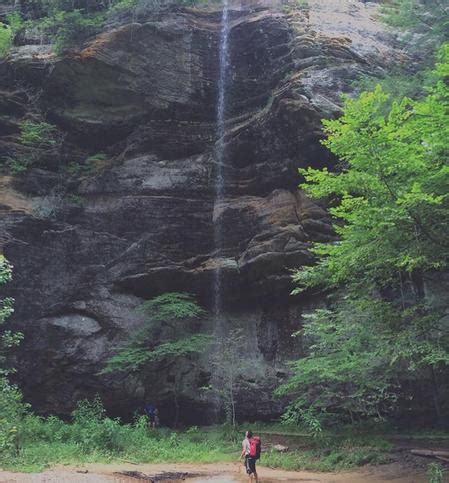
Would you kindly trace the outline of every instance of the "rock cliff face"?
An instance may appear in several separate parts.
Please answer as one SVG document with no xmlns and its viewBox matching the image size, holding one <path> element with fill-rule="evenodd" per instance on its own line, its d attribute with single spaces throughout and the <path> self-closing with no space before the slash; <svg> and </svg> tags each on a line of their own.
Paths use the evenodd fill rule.
<svg viewBox="0 0 449 483">
<path fill-rule="evenodd" d="M 207 353 L 190 367 L 169 367 L 141 377 L 97 376 L 105 359 L 127 334 L 144 322 L 134 309 L 146 299 L 168 291 L 191 291 L 205 307 L 212 306 L 213 272 L 220 265 L 223 270 L 226 327 L 242 327 L 257 365 L 244 373 L 245 387 L 239 394 L 239 418 L 264 417 L 279 413 L 280 403 L 271 397 L 272 389 L 285 374 L 285 361 L 300 354 L 297 341 L 292 345 L 290 334 L 299 327 L 302 311 L 315 301 L 290 298 L 289 269 L 313 262 L 308 249 L 312 241 L 334 239 L 326 211 L 296 190 L 298 166 L 331 164 L 333 160 L 320 144 L 320 119 L 338 114 L 341 93 L 351 93 L 352 83 L 362 72 L 376 72 L 398 59 L 390 39 L 375 20 L 376 4 L 334 1 L 310 1 L 308 9 L 238 9 L 231 11 L 230 60 L 227 82 L 228 109 L 225 142 L 225 197 L 218 205 L 214 200 L 217 80 L 221 12 L 215 11 L 173 10 L 116 24 L 63 56 L 55 57 L 48 46 L 19 46 L 1 67 L 0 157 L 32 156 L 32 166 L 24 175 L 1 178 L 0 225 L 4 253 L 14 266 L 14 280 L 7 290 L 16 298 L 15 323 L 27 336 L 17 357 L 21 385 L 27 398 L 39 412 L 69 412 L 77 399 L 99 393 L 114 413 L 129 414 L 148 397 L 164 403 L 162 418 L 170 416 L 172 402 L 168 396 L 174 370 L 183 373 L 182 403 L 192 422 L 205 421 L 204 408 L 213 417 L 210 401 L 200 397 L 198 389 L 211 378 Z M 52 147 L 27 147 L 17 141 L 23 119 L 45 119 L 59 128 L 62 140 Z M 219 255 L 214 245 L 213 223 L 223 223 L 224 249 Z M 248 388 L 258 393 L 258 408 L 247 405 Z"/>
</svg>

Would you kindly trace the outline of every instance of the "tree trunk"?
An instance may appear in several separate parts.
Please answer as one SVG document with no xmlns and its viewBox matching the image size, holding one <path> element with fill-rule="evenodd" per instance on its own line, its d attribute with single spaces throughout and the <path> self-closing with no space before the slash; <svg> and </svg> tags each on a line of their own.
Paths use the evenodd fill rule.
<svg viewBox="0 0 449 483">
<path fill-rule="evenodd" d="M 232 367 L 231 366 L 230 385 L 229 389 L 230 391 L 231 414 L 231 418 L 232 426 L 235 427 L 236 425 L 235 407 L 234 392 L 234 372 Z"/>
<path fill-rule="evenodd" d="M 432 396 L 434 408 L 438 426 L 441 426 L 443 423 L 443 419 L 441 405 L 441 400 L 439 392 L 438 382 L 436 376 L 435 370 L 433 366 L 430 367 L 431 376 Z"/>
<path fill-rule="evenodd" d="M 413 449 L 409 451 L 412 452 L 410 453 L 418 456 L 437 457 L 439 457 L 449 459 L 449 451 L 432 450 L 428 449 Z"/>
<path fill-rule="evenodd" d="M 178 377 L 179 376 L 175 375 L 174 388 L 174 394 L 173 392 L 174 398 L 175 413 L 174 424 L 175 428 L 177 428 L 179 424 L 179 414 L 180 410 L 178 396 Z"/>
</svg>

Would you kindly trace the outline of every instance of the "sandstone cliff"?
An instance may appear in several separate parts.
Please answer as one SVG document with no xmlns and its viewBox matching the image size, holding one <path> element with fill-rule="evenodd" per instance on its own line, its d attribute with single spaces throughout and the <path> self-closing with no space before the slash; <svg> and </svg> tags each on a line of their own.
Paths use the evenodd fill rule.
<svg viewBox="0 0 449 483">
<path fill-rule="evenodd" d="M 326 212 L 297 191 L 297 167 L 334 163 L 321 144 L 321 118 L 338 115 L 341 94 L 353 92 L 352 82 L 363 72 L 377 72 L 400 59 L 377 19 L 375 3 L 337 1 L 309 1 L 309 8 L 239 8 L 231 11 L 230 56 L 227 84 L 228 105 L 225 144 L 225 198 L 217 205 L 214 200 L 217 80 L 221 11 L 176 9 L 135 19 L 124 19 L 58 58 L 47 45 L 25 45 L 16 48 L 1 66 L 0 157 L 32 156 L 31 166 L 23 175 L 1 178 L 0 223 L 3 251 L 14 266 L 14 280 L 8 290 L 16 298 L 15 322 L 26 336 L 17 358 L 19 381 L 27 398 L 39 412 L 68 412 L 76 400 L 99 392 L 109 408 L 119 414 L 131 413 L 148 395 L 164 403 L 167 416 L 171 410 L 167 395 L 174 369 L 183 371 L 183 406 L 192 408 L 191 421 L 205 420 L 203 410 L 211 407 L 199 394 L 198 388 L 207 383 L 210 374 L 207 354 L 193 367 L 171 368 L 144 377 L 96 376 L 103 362 L 128 332 L 143 323 L 135 309 L 143 300 L 167 291 L 190 291 L 206 306 L 211 306 L 213 271 L 222 266 L 227 326 L 244 327 L 249 348 L 258 360 L 257 368 L 246 373 L 246 385 L 259 393 L 258 417 L 279 413 L 280 405 L 270 394 L 277 381 L 285 375 L 285 361 L 301 353 L 298 341 L 292 342 L 290 334 L 299 327 L 302 311 L 317 301 L 290 297 L 289 269 L 313 262 L 308 249 L 312 240 L 334 239 Z M 59 128 L 60 142 L 51 147 L 30 148 L 18 143 L 20 122 L 26 119 L 43 119 Z M 218 254 L 214 245 L 213 223 L 224 224 L 224 250 Z M 244 403 L 248 391 L 242 389 L 239 400 Z M 243 403 L 238 416 L 248 417 Z"/>
</svg>

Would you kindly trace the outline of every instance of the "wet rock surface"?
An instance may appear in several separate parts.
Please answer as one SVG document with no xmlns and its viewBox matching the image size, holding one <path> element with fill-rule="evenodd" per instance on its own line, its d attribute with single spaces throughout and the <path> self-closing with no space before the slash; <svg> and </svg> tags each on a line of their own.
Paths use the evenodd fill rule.
<svg viewBox="0 0 449 483">
<path fill-rule="evenodd" d="M 213 273 L 217 266 L 222 266 L 226 326 L 243 328 L 248 351 L 258 360 L 258 369 L 247 375 L 239 396 L 241 417 L 268 417 L 279 412 L 281 402 L 273 399 L 272 390 L 286 373 L 285 360 L 300 355 L 301 349 L 293 346 L 290 334 L 300 326 L 301 312 L 315 303 L 310 300 L 290 297 L 290 269 L 314 262 L 308 249 L 313 240 L 332 241 L 334 237 L 326 211 L 297 191 L 297 167 L 332 165 L 334 161 L 321 145 L 321 118 L 338 115 L 341 92 L 351 93 L 352 83 L 360 73 L 378 71 L 399 59 L 391 40 L 375 20 L 375 4 L 334 1 L 324 8 L 323 2 L 309 2 L 311 8 L 283 11 L 271 9 L 232 10 L 224 170 L 225 194 L 220 204 L 214 202 L 217 80 L 221 12 L 179 9 L 118 26 L 87 40 L 81 48 L 56 58 L 46 46 L 18 47 L 1 67 L 0 157 L 28 156 L 31 149 L 18 141 L 23 119 L 44 119 L 58 127 L 63 141 L 52 149 L 34 148 L 31 168 L 19 176 L 1 178 L 0 235 L 4 253 L 14 266 L 14 280 L 6 290 L 16 299 L 15 323 L 27 336 L 17 356 L 21 387 L 38 412 L 69 412 L 77 399 L 99 393 L 113 412 L 128 416 L 148 397 L 163 402 L 162 419 L 171 417 L 169 394 L 175 366 L 145 377 L 97 376 L 104 361 L 125 336 L 145 322 L 134 309 L 146 299 L 168 291 L 189 291 L 207 307 L 212 307 Z M 181 403 L 193 413 L 189 424 L 202 419 L 210 404 L 197 391 L 211 377 L 207 354 L 186 370 Z M 223 223 L 223 251 L 216 252 L 213 224 Z M 259 395 L 257 407 L 249 409 L 248 388 Z M 333 8 L 339 22 L 328 21 Z"/>
</svg>

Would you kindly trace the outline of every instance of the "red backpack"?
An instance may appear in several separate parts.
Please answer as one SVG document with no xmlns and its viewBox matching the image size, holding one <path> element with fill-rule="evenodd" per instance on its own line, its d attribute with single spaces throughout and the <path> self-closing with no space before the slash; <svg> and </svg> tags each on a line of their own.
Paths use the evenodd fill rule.
<svg viewBox="0 0 449 483">
<path fill-rule="evenodd" d="M 259 436 L 255 436 L 250 439 L 250 449 L 249 456 L 252 458 L 258 459 L 260 458 L 261 450 L 261 440 Z"/>
</svg>

